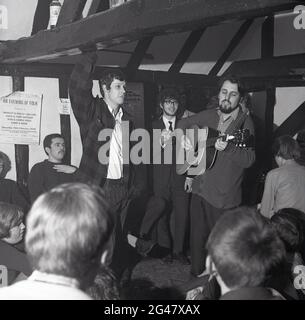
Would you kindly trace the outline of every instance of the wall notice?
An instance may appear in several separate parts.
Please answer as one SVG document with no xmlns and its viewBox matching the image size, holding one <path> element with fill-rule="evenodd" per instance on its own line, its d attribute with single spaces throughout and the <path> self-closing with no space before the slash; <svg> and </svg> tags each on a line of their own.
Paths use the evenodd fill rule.
<svg viewBox="0 0 305 320">
<path fill-rule="evenodd" d="M 39 144 L 40 136 L 41 111 L 42 101 L 42 95 L 31 94 L 23 92 L 15 92 L 7 96 L 0 98 L 0 143 L 18 144 L 37 145 Z"/>
</svg>

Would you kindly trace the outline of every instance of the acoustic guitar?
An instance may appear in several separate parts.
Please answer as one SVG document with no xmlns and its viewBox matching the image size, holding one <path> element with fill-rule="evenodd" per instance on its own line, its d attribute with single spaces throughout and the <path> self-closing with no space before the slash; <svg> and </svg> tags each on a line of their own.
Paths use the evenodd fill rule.
<svg viewBox="0 0 305 320">
<path fill-rule="evenodd" d="M 193 148 L 186 151 L 184 164 L 177 164 L 176 167 L 177 174 L 181 175 L 188 171 L 188 174 L 196 176 L 202 174 L 213 167 L 217 157 L 218 151 L 215 147 L 215 144 L 218 139 L 222 139 L 222 141 L 226 141 L 235 145 L 236 147 L 245 148 L 250 146 L 250 137 L 251 137 L 249 129 L 239 129 L 243 123 L 249 112 L 245 112 L 235 121 L 234 126 L 229 127 L 228 130 L 234 133 L 222 133 L 212 128 L 206 127 L 200 128 L 196 125 L 192 126 L 193 132 L 194 133 L 191 140 L 193 140 Z"/>
</svg>

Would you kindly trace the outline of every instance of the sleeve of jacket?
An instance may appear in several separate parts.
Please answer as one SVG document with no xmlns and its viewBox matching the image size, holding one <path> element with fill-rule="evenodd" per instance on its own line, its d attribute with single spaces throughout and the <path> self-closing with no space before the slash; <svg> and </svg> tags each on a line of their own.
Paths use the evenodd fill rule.
<svg viewBox="0 0 305 320">
<path fill-rule="evenodd" d="M 95 111 L 95 99 L 92 94 L 92 74 L 97 58 L 96 52 L 91 52 L 83 55 L 80 61 L 75 66 L 72 72 L 71 77 L 69 83 L 69 93 L 72 107 L 74 115 L 79 125 L 82 141 L 85 137 L 88 129 L 88 124 L 92 119 L 94 115 Z"/>
<path fill-rule="evenodd" d="M 228 143 L 228 144 L 227 148 L 223 151 L 219 152 L 224 152 L 229 154 L 230 155 L 230 159 L 243 168 L 249 168 L 255 161 L 255 152 L 254 145 L 249 146 L 244 148 L 235 146 L 235 145 Z M 251 118 L 249 117 L 248 116 L 244 124 L 244 129 L 248 129 L 250 133 L 250 141 L 254 141 L 254 137 L 255 135 L 253 122 Z"/>
<path fill-rule="evenodd" d="M 268 218 L 271 218 L 274 209 L 275 195 L 276 190 L 275 189 L 275 178 L 273 174 L 273 171 L 270 171 L 267 175 L 265 183 L 263 195 L 261 203 L 261 209 L 260 207 L 261 214 Z"/>
<path fill-rule="evenodd" d="M 31 201 L 31 203 L 33 203 L 39 195 L 43 193 L 44 192 L 43 177 L 41 173 L 41 170 L 38 169 L 37 165 L 34 165 L 30 172 L 28 180 L 28 187 L 30 195 Z"/>
</svg>

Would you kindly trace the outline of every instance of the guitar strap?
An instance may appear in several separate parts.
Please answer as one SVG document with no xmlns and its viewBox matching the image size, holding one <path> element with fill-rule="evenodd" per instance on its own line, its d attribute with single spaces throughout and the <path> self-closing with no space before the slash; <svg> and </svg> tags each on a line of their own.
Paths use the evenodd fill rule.
<svg viewBox="0 0 305 320">
<path fill-rule="evenodd" d="M 246 119 L 249 114 L 249 111 L 243 112 L 244 111 L 240 111 L 237 116 L 236 120 L 232 121 L 228 127 L 225 132 L 227 134 L 233 134 L 236 130 L 241 128 L 243 125 Z"/>
</svg>

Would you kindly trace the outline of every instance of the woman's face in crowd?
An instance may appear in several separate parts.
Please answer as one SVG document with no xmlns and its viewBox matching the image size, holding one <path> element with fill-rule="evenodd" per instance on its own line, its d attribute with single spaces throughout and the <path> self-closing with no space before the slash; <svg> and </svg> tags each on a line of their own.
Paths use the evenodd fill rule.
<svg viewBox="0 0 305 320">
<path fill-rule="evenodd" d="M 25 230 L 25 226 L 22 221 L 17 225 L 15 226 L 11 229 L 10 230 L 10 234 L 9 241 L 7 241 L 11 244 L 16 244 L 23 240 Z"/>
</svg>

